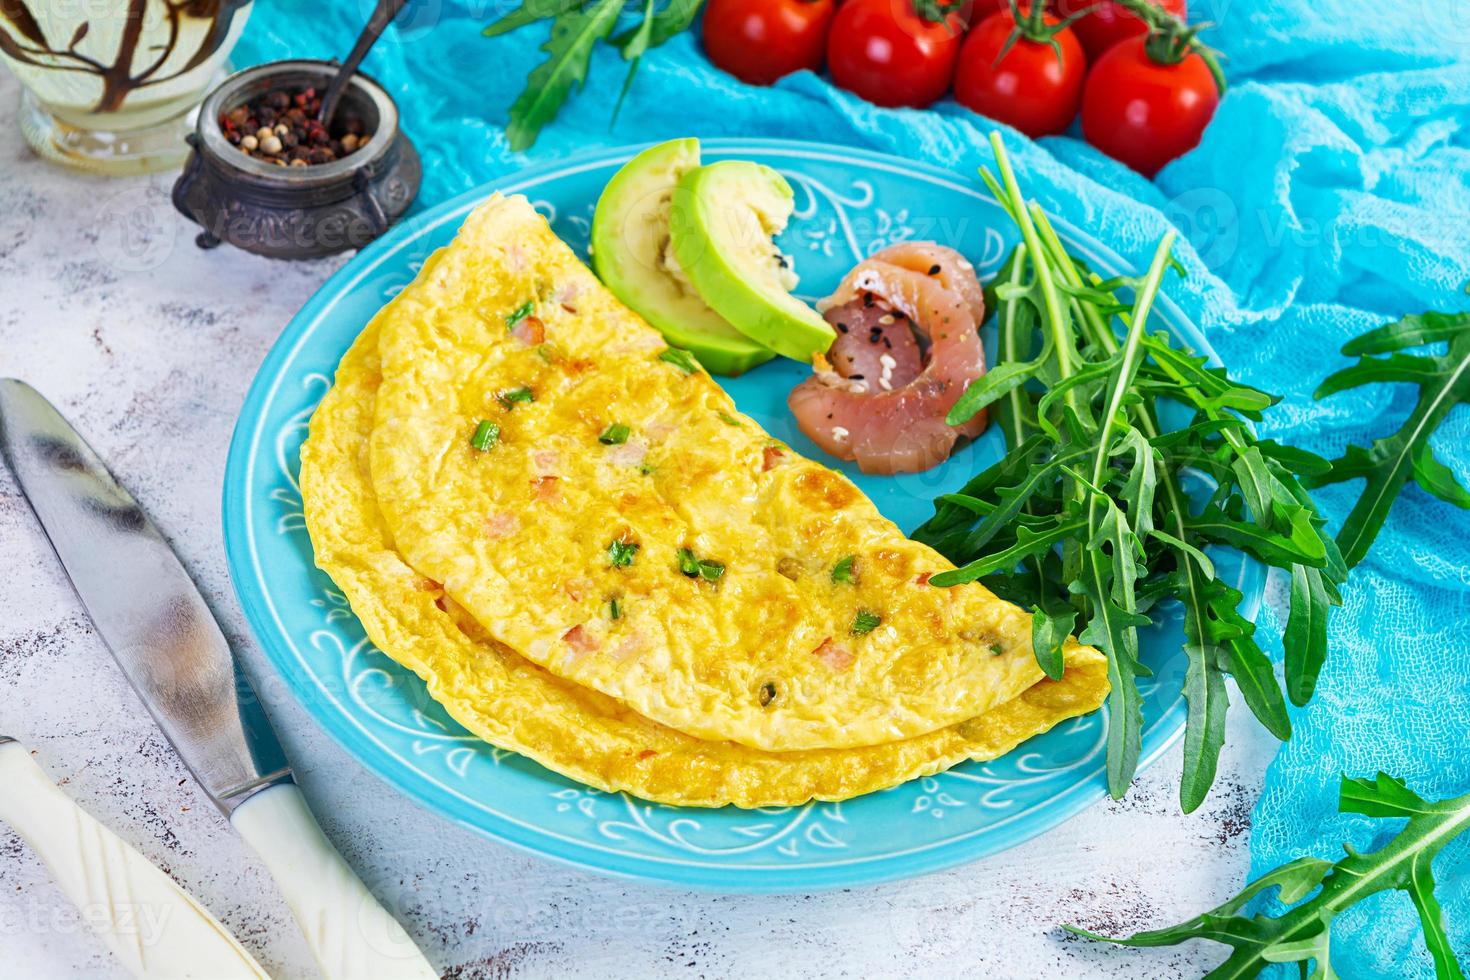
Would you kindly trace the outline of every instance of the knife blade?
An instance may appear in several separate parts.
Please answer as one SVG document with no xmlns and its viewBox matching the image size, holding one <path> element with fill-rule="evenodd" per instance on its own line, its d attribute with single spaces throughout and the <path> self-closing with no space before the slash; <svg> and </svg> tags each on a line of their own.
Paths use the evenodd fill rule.
<svg viewBox="0 0 1470 980">
<path fill-rule="evenodd" d="M 97 631 L 163 731 L 204 791 L 228 815 L 254 792 L 292 777 L 285 755 L 211 610 L 169 545 L 132 496 L 117 483 L 93 450 L 40 394 L 21 381 L 0 379 L 0 451 L 40 522 Z"/>
<path fill-rule="evenodd" d="M 166 539 L 83 439 L 50 403 L 23 381 L 0 378 L 0 451 L 51 543 L 84 607 L 118 664 L 196 780 L 261 858 L 280 888 L 328 980 L 366 977 L 437 978 L 437 974 L 394 918 L 378 902 L 326 838 L 296 785 L 280 743 L 211 610 Z"/>
</svg>

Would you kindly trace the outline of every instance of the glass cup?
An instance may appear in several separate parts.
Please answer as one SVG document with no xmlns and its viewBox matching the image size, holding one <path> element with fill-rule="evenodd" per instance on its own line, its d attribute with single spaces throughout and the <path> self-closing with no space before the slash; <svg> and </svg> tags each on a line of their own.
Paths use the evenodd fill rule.
<svg viewBox="0 0 1470 980">
<path fill-rule="evenodd" d="M 90 171 L 116 175 L 177 169 L 189 151 L 184 137 L 193 130 L 193 117 L 207 89 L 223 74 L 226 60 L 248 18 L 251 0 L 0 0 L 0 58 L 22 82 L 21 128 L 29 144 L 45 159 Z"/>
</svg>

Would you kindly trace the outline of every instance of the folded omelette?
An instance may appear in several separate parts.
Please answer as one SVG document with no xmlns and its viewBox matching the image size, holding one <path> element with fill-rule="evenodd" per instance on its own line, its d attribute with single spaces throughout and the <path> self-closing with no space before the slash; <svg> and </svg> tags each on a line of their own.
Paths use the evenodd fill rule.
<svg viewBox="0 0 1470 980">
<path fill-rule="evenodd" d="M 339 584 L 376 646 L 426 680 L 431 695 L 470 732 L 590 785 L 674 804 L 763 806 L 848 798 L 973 759 L 990 759 L 1060 721 L 1098 708 L 1107 693 L 1105 660 L 1093 649 L 1069 642 L 1064 680 L 1046 681 L 1030 652 L 1030 616 L 978 586 L 933 589 L 926 577 L 951 566 L 931 550 L 907 539 L 845 478 L 772 440 L 700 370 L 609 294 L 523 199 L 496 196 L 469 217 L 458 238 L 382 311 L 347 354 L 303 448 L 301 482 L 317 562 Z M 499 433 L 483 450 L 470 443 L 488 421 Z"/>
</svg>

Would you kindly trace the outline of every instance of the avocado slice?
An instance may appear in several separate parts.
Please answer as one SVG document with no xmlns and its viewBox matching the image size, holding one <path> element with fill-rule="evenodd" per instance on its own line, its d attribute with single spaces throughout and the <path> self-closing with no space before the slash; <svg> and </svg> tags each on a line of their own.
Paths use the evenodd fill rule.
<svg viewBox="0 0 1470 980">
<path fill-rule="evenodd" d="M 591 233 L 593 266 L 600 279 L 619 299 L 653 325 L 672 345 L 690 350 L 708 372 L 735 376 L 774 357 L 773 353 L 734 328 L 704 302 L 680 270 L 670 248 L 669 219 L 672 195 L 680 176 L 700 166 L 700 150 L 697 138 L 671 140 L 644 150 L 622 167 L 606 185 L 595 211 Z"/>
<path fill-rule="evenodd" d="M 836 334 L 819 313 L 790 294 L 797 281 L 791 262 L 775 245 L 772 239 L 784 229 L 794 209 L 794 193 L 785 179 L 771 167 L 745 161 L 723 161 L 685 172 L 674 191 L 670 230 L 673 253 L 688 279 L 711 307 L 748 338 L 794 360 L 809 362 L 814 354 L 827 352 Z"/>
</svg>

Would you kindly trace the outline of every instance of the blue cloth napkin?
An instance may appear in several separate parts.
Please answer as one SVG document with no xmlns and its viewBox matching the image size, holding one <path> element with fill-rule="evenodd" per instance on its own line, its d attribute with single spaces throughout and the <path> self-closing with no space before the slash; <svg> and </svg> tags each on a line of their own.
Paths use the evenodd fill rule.
<svg viewBox="0 0 1470 980">
<path fill-rule="evenodd" d="M 1380 386 L 1314 403 L 1310 393 L 1323 376 L 1347 363 L 1337 352 L 1344 340 L 1406 312 L 1470 308 L 1463 289 L 1470 276 L 1470 8 L 1461 0 L 1392 4 L 1361 0 L 1194 0 L 1192 18 L 1217 24 L 1204 37 L 1224 52 L 1232 85 L 1201 145 L 1149 182 L 1070 136 L 1031 142 L 1013 131 L 1004 133 L 1026 190 L 1050 211 L 1086 228 L 1141 269 L 1170 222 L 1189 240 L 1178 249 L 1189 278 L 1168 287 L 1243 381 L 1286 396 L 1262 426 L 1263 432 L 1329 456 L 1396 428 L 1411 406 L 1411 390 Z M 985 139 L 993 124 L 947 101 L 928 112 L 877 109 L 804 72 L 765 89 L 745 86 L 707 63 L 692 32 L 647 55 L 615 126 L 608 122 L 626 68 L 613 50 L 598 51 L 586 90 L 574 97 L 527 157 L 510 152 L 503 133 L 507 107 L 541 56 L 542 27 L 488 41 L 478 31 L 512 4 L 416 0 L 365 66 L 393 92 L 426 163 L 421 203 L 431 204 L 527 163 L 608 145 L 692 135 L 785 137 L 859 145 L 971 173 L 992 159 Z M 1336 859 L 1345 840 L 1364 850 L 1380 845 L 1399 823 L 1337 814 L 1338 775 L 1391 771 L 1431 798 L 1470 792 L 1470 515 L 1409 487 L 1368 559 L 1355 570 L 1331 629 L 1331 653 L 1313 704 L 1293 715 L 1295 734 L 1272 765 L 1252 823 L 1255 874 L 1307 853 Z M 1334 926 L 1333 958 L 1344 978 L 1426 977 L 1433 973 L 1408 896 L 1394 892 L 1366 902 Z M 371 4 L 259 0 L 235 60 L 244 64 L 290 56 L 332 56 L 347 51 Z M 1445 918 L 1462 962 L 1470 963 L 1470 841 L 1443 853 L 1436 867 Z M 1436 451 L 1463 481 L 1470 481 L 1470 412 L 1460 410 L 1441 429 Z M 1262 634 L 1279 659 L 1284 587 L 1278 579 L 1261 620 Z M 1348 484 L 1317 495 L 1334 522 L 1346 515 L 1359 485 Z"/>
</svg>

